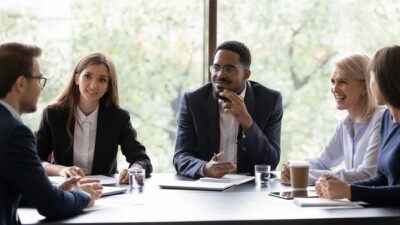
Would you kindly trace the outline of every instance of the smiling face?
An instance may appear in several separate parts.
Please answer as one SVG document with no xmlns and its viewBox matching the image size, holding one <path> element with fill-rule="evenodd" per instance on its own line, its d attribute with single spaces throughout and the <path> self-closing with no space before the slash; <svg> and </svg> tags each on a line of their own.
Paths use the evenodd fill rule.
<svg viewBox="0 0 400 225">
<path fill-rule="evenodd" d="M 213 88 L 219 92 L 225 90 L 229 90 L 236 93 L 236 94 L 240 94 L 243 90 L 245 86 L 245 81 L 249 78 L 250 74 L 250 70 L 244 68 L 240 62 L 240 58 L 239 54 L 229 50 L 222 49 L 218 50 L 214 57 L 213 65 L 222 68 L 230 67 L 232 72 L 229 74 L 225 74 L 222 69 L 212 74 L 211 73 L 212 79 Z"/>
<path fill-rule="evenodd" d="M 335 99 L 337 109 L 342 110 L 347 110 L 350 115 L 356 116 L 363 111 L 362 110 L 363 98 L 366 98 L 366 88 L 365 81 L 357 80 L 352 78 L 348 75 L 341 73 L 335 69 L 331 76 L 331 85 L 332 83 L 331 91 Z"/>
<path fill-rule="evenodd" d="M 103 64 L 98 64 L 94 65 L 90 65 L 86 68 L 80 73 L 76 75 L 75 79 L 75 83 L 79 86 L 79 90 L 80 94 L 79 104 L 83 104 L 96 105 L 98 104 L 101 97 L 108 91 L 109 85 L 109 73 L 107 67 Z"/>
</svg>

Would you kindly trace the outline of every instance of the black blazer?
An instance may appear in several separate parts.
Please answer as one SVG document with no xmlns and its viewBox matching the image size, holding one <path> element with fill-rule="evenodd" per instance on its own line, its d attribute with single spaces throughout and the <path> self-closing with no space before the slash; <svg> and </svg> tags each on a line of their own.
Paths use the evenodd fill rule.
<svg viewBox="0 0 400 225">
<path fill-rule="evenodd" d="M 88 205 L 90 198 L 88 195 L 80 191 L 62 191 L 51 184 L 44 170 L 36 151 L 36 144 L 34 136 L 29 128 L 25 126 L 22 122 L 14 118 L 8 110 L 4 106 L 0 104 L 0 224 L 18 224 L 16 213 L 21 196 L 35 206 L 40 214 L 49 218 L 56 218 L 71 215 L 80 212 Z"/>
<path fill-rule="evenodd" d="M 150 160 L 145 151 L 145 147 L 137 140 L 137 134 L 135 130 L 132 126 L 130 120 L 129 112 L 120 108 L 107 108 L 101 103 L 99 106 L 94 156 L 92 168 L 92 174 L 96 175 L 100 174 L 105 175 L 111 175 L 117 172 L 117 163 L 116 159 L 119 145 L 127 161 L 131 165 L 138 162 L 146 171 L 146 175 L 150 175 L 152 171 L 152 166 Z M 73 143 L 71 143 L 66 128 L 66 124 L 69 112 L 68 109 L 57 109 L 48 107 L 44 110 L 42 119 L 39 128 L 36 134 L 38 152 L 39 156 L 42 161 L 48 161 L 48 156 L 53 152 L 53 163 L 66 166 L 73 166 Z M 75 121 L 73 121 L 69 129 L 74 134 Z"/>
<path fill-rule="evenodd" d="M 218 102 L 213 96 L 213 88 L 211 82 L 197 89 L 184 94 L 181 99 L 177 122 L 177 135 L 173 162 L 177 172 L 186 176 L 195 177 L 197 172 L 203 164 L 210 160 L 214 153 L 219 153 L 220 139 L 219 116 Z M 283 113 L 282 106 L 282 98 L 279 92 L 265 87 L 258 83 L 251 81 L 247 81 L 247 87 L 244 100 L 246 107 L 254 122 L 253 126 L 245 138 L 242 138 L 242 128 L 239 127 L 237 143 L 238 147 L 237 156 L 237 169 L 238 173 L 247 173 L 254 174 L 254 164 L 270 164 L 272 169 L 275 169 L 279 162 L 280 156 L 280 146 L 281 122 Z"/>
</svg>

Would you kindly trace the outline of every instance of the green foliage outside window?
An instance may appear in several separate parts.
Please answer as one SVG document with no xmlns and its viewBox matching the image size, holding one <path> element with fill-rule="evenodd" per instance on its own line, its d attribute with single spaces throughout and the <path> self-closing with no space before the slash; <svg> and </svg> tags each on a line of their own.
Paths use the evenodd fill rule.
<svg viewBox="0 0 400 225">
<path fill-rule="evenodd" d="M 176 129 L 176 116 L 182 92 L 201 86 L 204 82 L 203 57 L 204 2 L 200 0 L 115 0 L 61 1 L 43 0 L 34 1 L 24 0 L 0 2 L 0 42 L 17 41 L 33 43 L 43 48 L 45 53 L 41 60 L 43 72 L 49 79 L 40 99 L 37 113 L 24 115 L 23 120 L 35 131 L 38 127 L 42 109 L 58 94 L 67 81 L 75 62 L 86 53 L 98 50 L 107 53 L 115 62 L 118 74 L 121 105 L 130 112 L 132 124 L 138 130 L 138 138 L 146 147 L 155 168 L 155 172 L 173 172 L 172 159 Z M 292 1 L 288 0 L 218 0 L 217 43 L 227 40 L 238 40 L 244 42 L 251 50 L 253 58 L 251 79 L 282 92 L 284 103 L 284 115 L 282 127 L 282 147 L 281 162 L 291 159 L 300 159 L 318 154 L 328 140 L 339 119 L 344 117 L 345 112 L 338 112 L 330 92 L 329 69 L 332 58 L 348 52 L 362 52 L 371 56 L 378 48 L 397 43 L 400 24 L 400 2 L 393 0 L 343 0 L 339 1 L 317 0 Z M 120 161 L 125 162 L 122 155 Z"/>
</svg>

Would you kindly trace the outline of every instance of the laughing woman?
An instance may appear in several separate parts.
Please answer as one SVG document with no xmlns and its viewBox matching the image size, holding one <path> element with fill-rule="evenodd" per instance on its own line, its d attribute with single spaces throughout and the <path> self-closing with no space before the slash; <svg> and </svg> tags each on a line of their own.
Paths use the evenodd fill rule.
<svg viewBox="0 0 400 225">
<path fill-rule="evenodd" d="M 369 87 L 370 73 L 369 65 L 370 60 L 367 56 L 359 54 L 355 54 L 341 58 L 334 63 L 331 75 L 331 90 L 338 110 L 347 110 L 348 116 L 338 124 L 331 138 L 321 153 L 317 157 L 306 159 L 310 164 L 309 181 L 309 185 L 313 185 L 325 170 L 331 174 L 349 182 L 366 179 L 375 175 L 378 150 L 380 138 L 379 133 L 382 115 L 384 111 L 384 107 L 378 107 Z M 283 181 L 290 181 L 290 172 L 286 163 L 282 167 L 281 177 Z M 331 169 L 343 163 L 345 168 L 334 170 Z"/>
<path fill-rule="evenodd" d="M 94 175 L 111 175 L 117 172 L 117 157 L 118 147 L 119 145 L 130 167 L 144 168 L 148 176 L 152 171 L 152 166 L 150 160 L 145 151 L 145 147 L 137 140 L 137 134 L 130 121 L 130 116 L 128 112 L 119 107 L 119 102 L 116 71 L 112 60 L 101 52 L 95 52 L 87 55 L 78 62 L 71 76 L 69 83 L 57 98 L 44 110 L 39 129 L 36 133 L 38 153 L 43 163 L 44 168 L 48 175 L 72 176 L 89 174 Z M 120 183 L 128 182 L 127 167 L 120 172 Z"/>
<path fill-rule="evenodd" d="M 381 141 L 378 155 L 377 174 L 375 177 L 354 183 L 349 184 L 335 177 L 327 180 L 322 178 L 317 182 L 316 187 L 317 192 L 321 197 L 330 198 L 348 198 L 354 201 L 364 201 L 372 204 L 395 205 L 400 205 L 400 109 L 400 46 L 393 46 L 380 49 L 375 55 L 371 63 L 371 77 L 370 86 L 377 102 L 382 104 L 386 104 L 388 108 L 384 113 L 382 120 L 381 133 Z"/>
</svg>

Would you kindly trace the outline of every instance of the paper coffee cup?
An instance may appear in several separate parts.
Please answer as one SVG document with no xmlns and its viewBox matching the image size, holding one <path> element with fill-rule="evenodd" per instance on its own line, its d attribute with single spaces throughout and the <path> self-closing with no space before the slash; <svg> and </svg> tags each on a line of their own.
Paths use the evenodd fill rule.
<svg viewBox="0 0 400 225">
<path fill-rule="evenodd" d="M 290 173 L 290 177 L 291 185 L 293 189 L 306 189 L 308 184 L 308 177 L 310 164 L 306 161 L 290 161 L 289 163 Z"/>
</svg>

